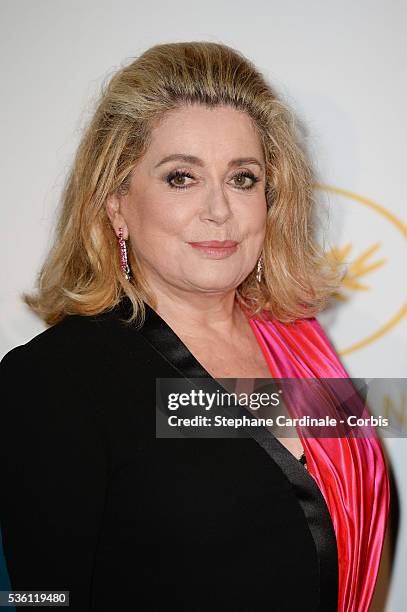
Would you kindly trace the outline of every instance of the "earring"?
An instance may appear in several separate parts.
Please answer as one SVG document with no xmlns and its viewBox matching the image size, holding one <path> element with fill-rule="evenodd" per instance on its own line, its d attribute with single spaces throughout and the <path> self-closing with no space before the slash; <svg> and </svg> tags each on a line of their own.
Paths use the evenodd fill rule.
<svg viewBox="0 0 407 612">
<path fill-rule="evenodd" d="M 130 280 L 130 269 L 128 264 L 127 255 L 127 249 L 125 240 L 123 238 L 123 230 L 120 226 L 119 231 L 119 236 L 118 240 L 119 246 L 120 262 L 122 270 L 126 280 Z"/>
<path fill-rule="evenodd" d="M 261 255 L 258 261 L 257 266 L 256 278 L 259 284 L 261 282 L 262 278 L 263 262 L 262 255 Z"/>
</svg>

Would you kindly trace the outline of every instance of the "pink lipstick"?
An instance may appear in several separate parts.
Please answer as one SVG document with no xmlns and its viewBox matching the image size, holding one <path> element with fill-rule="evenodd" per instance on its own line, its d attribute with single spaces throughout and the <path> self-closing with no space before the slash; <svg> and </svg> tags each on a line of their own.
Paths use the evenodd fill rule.
<svg viewBox="0 0 407 612">
<path fill-rule="evenodd" d="M 236 251 L 238 246 L 238 242 L 230 240 L 222 241 L 217 241 L 216 240 L 212 241 L 188 242 L 192 247 L 204 255 L 210 258 L 219 259 L 225 258 L 230 256 Z"/>
</svg>

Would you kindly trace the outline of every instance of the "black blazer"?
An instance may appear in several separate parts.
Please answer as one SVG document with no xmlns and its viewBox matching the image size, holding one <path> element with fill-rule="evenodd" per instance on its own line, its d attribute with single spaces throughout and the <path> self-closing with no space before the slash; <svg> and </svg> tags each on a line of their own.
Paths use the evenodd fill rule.
<svg viewBox="0 0 407 612">
<path fill-rule="evenodd" d="M 156 439 L 155 378 L 211 377 L 162 318 L 146 304 L 147 318 L 141 330 L 126 327 L 120 320 L 129 314 L 129 301 L 125 297 L 118 308 L 94 317 L 70 316 L 7 354 L 1 363 L 1 421 L 0 470 L 1 492 L 0 515 L 4 549 L 12 590 L 69 590 L 71 612 L 139 609 L 144 611 L 157 610 L 244 612 L 329 612 L 337 610 L 338 568 L 336 539 L 328 508 L 316 483 L 302 464 L 264 427 L 248 438 L 214 439 Z"/>
</svg>

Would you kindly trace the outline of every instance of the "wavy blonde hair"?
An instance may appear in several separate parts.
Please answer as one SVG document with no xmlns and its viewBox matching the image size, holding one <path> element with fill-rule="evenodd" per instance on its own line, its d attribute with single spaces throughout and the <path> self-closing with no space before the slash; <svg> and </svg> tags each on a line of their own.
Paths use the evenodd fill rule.
<svg viewBox="0 0 407 612">
<path fill-rule="evenodd" d="M 252 120 L 261 138 L 266 164 L 266 196 L 268 209 L 263 253 L 264 269 L 261 283 L 257 283 L 255 270 L 236 288 L 237 298 L 254 314 L 265 313 L 283 322 L 313 316 L 322 309 L 340 282 L 338 272 L 328 261 L 315 240 L 312 220 L 314 179 L 310 163 L 299 142 L 296 122 L 292 111 L 282 102 L 256 67 L 239 52 L 225 45 L 211 42 L 179 42 L 153 46 L 127 66 L 119 69 L 102 89 L 94 114 L 83 135 L 62 194 L 62 207 L 57 226 L 55 240 L 38 276 L 36 294 L 23 294 L 22 299 L 50 326 L 70 314 L 94 315 L 115 307 L 125 294 L 132 302 L 132 313 L 128 321 L 142 324 L 145 314 L 144 301 L 155 307 L 156 303 L 136 262 L 132 250 L 128 249 L 132 278 L 128 281 L 124 278 L 120 265 L 116 236 L 107 215 L 105 204 L 110 193 L 126 193 L 132 169 L 148 148 L 151 130 L 165 113 L 186 104 L 227 105 L 246 112 Z"/>
</svg>

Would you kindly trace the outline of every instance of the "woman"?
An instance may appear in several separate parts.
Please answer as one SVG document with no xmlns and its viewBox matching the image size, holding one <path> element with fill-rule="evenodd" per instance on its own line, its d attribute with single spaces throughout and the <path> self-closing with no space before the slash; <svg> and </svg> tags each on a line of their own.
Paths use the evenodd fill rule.
<svg viewBox="0 0 407 612">
<path fill-rule="evenodd" d="M 381 447 L 376 437 L 362 439 L 293 437 L 279 440 L 265 428 L 246 438 L 175 439 L 155 438 L 155 383 L 157 378 L 339 378 L 348 376 L 315 317 L 338 285 L 338 276 L 317 248 L 312 231 L 312 171 L 297 141 L 292 117 L 256 68 L 237 51 L 216 43 L 194 42 L 157 45 L 114 75 L 104 92 L 80 145 L 65 190 L 56 241 L 40 274 L 38 293 L 24 299 L 51 327 L 6 355 L 1 365 L 3 394 L 2 425 L 7 436 L 1 450 L 1 476 L 4 492 L 0 512 L 4 548 L 13 590 L 69 590 L 71 610 L 159 609 L 176 607 L 181 610 L 367 611 L 376 581 L 388 512 L 389 486 Z"/>
</svg>

